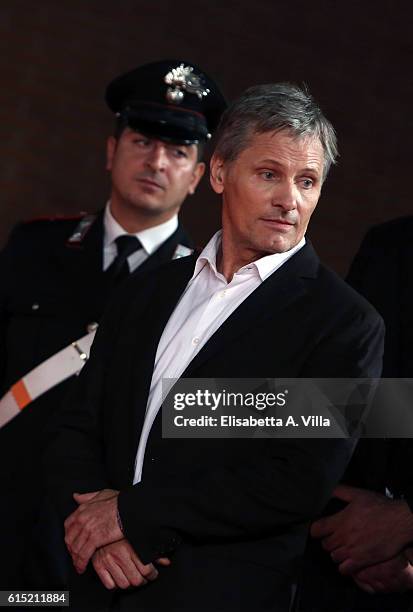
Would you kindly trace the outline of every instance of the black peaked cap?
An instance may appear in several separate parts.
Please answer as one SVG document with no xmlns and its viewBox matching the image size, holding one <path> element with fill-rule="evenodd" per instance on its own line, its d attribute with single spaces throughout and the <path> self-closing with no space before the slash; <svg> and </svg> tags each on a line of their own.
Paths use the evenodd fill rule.
<svg viewBox="0 0 413 612">
<path fill-rule="evenodd" d="M 196 64 L 180 59 L 171 59 L 146 64 L 117 77 L 107 85 L 105 99 L 110 109 L 124 120 L 131 128 L 139 130 L 146 134 L 157 136 L 163 139 L 185 144 L 206 141 L 217 127 L 221 116 L 227 105 L 225 98 L 215 82 Z"/>
</svg>

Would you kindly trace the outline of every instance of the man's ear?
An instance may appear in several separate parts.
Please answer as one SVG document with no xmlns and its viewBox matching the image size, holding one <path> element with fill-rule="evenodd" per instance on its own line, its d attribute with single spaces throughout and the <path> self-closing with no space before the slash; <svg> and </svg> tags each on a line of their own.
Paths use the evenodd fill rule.
<svg viewBox="0 0 413 612">
<path fill-rule="evenodd" d="M 224 190 L 224 162 L 220 158 L 215 155 L 213 155 L 210 162 L 210 182 L 213 189 L 217 194 L 222 194 Z"/>
<path fill-rule="evenodd" d="M 117 144 L 117 140 L 114 136 L 110 136 L 107 141 L 106 148 L 106 170 L 111 171 L 112 169 L 112 164 Z"/>
<path fill-rule="evenodd" d="M 193 173 L 193 178 L 190 185 L 188 190 L 188 194 L 193 195 L 199 183 L 205 172 L 206 167 L 204 162 L 199 162 L 195 165 Z"/>
</svg>

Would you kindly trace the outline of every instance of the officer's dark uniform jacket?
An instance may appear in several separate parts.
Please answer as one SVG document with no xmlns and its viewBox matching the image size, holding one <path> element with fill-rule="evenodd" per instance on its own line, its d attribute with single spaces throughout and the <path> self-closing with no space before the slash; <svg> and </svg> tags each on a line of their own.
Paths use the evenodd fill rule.
<svg viewBox="0 0 413 612">
<path fill-rule="evenodd" d="M 98 213 L 82 239 L 71 243 L 70 239 L 79 224 L 79 218 L 38 220 L 20 224 L 14 229 L 6 246 L 0 256 L 0 382 L 2 395 L 18 380 L 43 361 L 88 332 L 88 325 L 99 321 L 114 289 L 110 275 L 103 271 L 103 213 Z M 33 512 L 39 498 L 41 480 L 38 469 L 38 461 L 43 445 L 45 427 L 53 411 L 57 410 L 74 376 L 37 399 L 0 430 L 0 484 L 3 500 L 0 506 L 0 587 L 27 586 L 29 578 L 21 578 L 18 567 L 24 555 L 24 550 L 31 546 L 29 534 L 33 521 Z M 129 276 L 138 282 L 141 276 L 173 258 L 177 244 L 189 245 L 183 229 L 179 226 L 172 236 L 168 239 Z"/>
</svg>

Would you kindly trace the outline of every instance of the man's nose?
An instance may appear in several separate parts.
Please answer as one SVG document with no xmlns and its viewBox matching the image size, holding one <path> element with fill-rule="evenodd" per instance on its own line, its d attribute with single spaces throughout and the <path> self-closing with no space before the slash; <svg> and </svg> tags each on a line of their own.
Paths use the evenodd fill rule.
<svg viewBox="0 0 413 612">
<path fill-rule="evenodd" d="M 164 170 L 167 164 L 167 158 L 166 149 L 163 143 L 153 143 L 153 145 L 147 154 L 146 161 L 147 166 L 156 171 L 160 171 Z"/>
<path fill-rule="evenodd" d="M 298 191 L 296 186 L 294 182 L 287 181 L 278 185 L 272 198 L 272 205 L 275 207 L 280 207 L 287 212 L 293 210 L 297 208 Z"/>
</svg>

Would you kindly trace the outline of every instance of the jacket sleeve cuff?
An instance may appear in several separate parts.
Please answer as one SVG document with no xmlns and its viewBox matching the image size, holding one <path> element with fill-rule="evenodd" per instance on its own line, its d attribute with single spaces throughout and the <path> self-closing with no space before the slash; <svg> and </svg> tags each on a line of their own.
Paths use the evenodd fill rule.
<svg viewBox="0 0 413 612">
<path fill-rule="evenodd" d="M 162 501 L 155 501 L 155 496 L 148 496 L 139 483 L 120 492 L 118 498 L 118 510 L 125 537 L 132 545 L 142 562 L 146 564 L 152 562 L 161 557 L 167 557 L 172 554 L 182 541 L 181 537 L 173 530 L 162 525 Z"/>
</svg>

